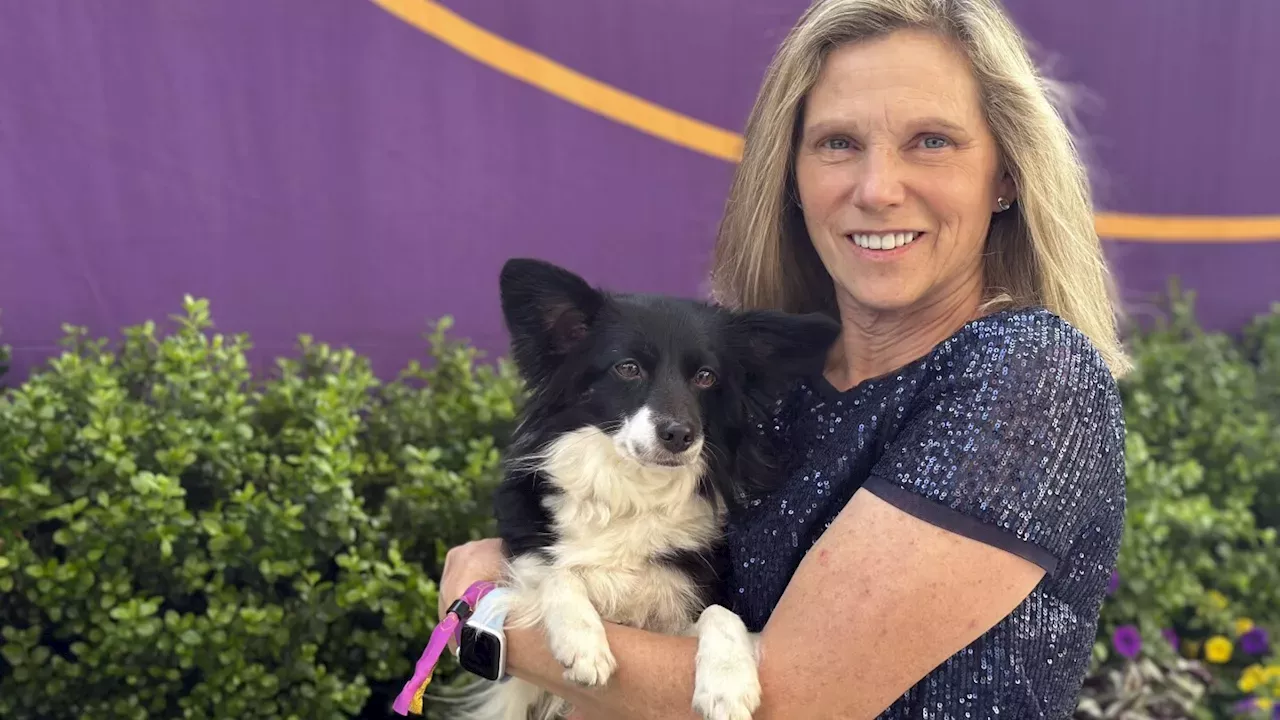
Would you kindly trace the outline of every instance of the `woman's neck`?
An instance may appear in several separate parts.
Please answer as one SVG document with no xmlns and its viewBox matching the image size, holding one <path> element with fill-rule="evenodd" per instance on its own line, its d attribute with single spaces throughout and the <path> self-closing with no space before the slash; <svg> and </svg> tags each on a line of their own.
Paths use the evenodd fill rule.
<svg viewBox="0 0 1280 720">
<path fill-rule="evenodd" d="M 978 317 L 982 296 L 980 292 L 949 295 L 931 303 L 898 312 L 879 312 L 856 306 L 846 298 L 840 298 L 841 335 L 828 358 L 825 373 L 828 381 L 839 390 L 847 390 L 867 380 L 890 373 L 928 354 L 935 346 Z"/>
</svg>

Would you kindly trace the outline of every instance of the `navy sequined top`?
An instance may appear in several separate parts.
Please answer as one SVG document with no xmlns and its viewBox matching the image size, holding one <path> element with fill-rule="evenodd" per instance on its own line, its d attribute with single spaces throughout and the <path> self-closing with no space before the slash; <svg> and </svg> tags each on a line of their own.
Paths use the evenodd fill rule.
<svg viewBox="0 0 1280 720">
<path fill-rule="evenodd" d="M 916 517 L 1026 558 L 1047 570 L 1043 580 L 1012 614 L 921 680 L 880 716 L 885 719 L 1025 720 L 1070 718 L 1090 660 L 1098 616 L 1122 537 L 1125 508 L 1124 423 L 1117 387 L 1097 350 L 1081 332 L 1042 308 L 1007 310 L 971 322 L 924 357 L 891 374 L 840 392 L 819 376 L 799 384 L 778 406 L 770 430 L 782 441 L 788 481 L 768 497 L 758 500 L 730 521 L 728 549 L 733 568 L 727 601 L 753 631 L 762 629 L 800 561 L 859 487 Z"/>
</svg>

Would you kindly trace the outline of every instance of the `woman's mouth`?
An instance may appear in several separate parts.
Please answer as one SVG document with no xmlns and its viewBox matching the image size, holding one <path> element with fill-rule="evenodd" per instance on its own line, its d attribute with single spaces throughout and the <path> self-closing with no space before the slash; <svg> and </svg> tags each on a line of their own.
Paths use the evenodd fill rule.
<svg viewBox="0 0 1280 720">
<path fill-rule="evenodd" d="M 912 231 L 904 231 L 900 232 L 876 233 L 853 233 L 847 237 L 860 248 L 875 251 L 886 251 L 901 248 L 915 241 L 923 233 Z"/>
</svg>

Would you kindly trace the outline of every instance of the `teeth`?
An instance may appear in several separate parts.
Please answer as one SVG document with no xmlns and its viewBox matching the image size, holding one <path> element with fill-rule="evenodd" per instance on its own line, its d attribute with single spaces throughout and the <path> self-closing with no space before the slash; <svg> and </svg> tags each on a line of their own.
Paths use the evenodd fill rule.
<svg viewBox="0 0 1280 720">
<path fill-rule="evenodd" d="M 852 238 L 859 247 L 876 250 L 888 250 L 903 246 L 915 240 L 919 233 L 908 232 L 906 233 L 869 234 L 854 234 Z"/>
</svg>

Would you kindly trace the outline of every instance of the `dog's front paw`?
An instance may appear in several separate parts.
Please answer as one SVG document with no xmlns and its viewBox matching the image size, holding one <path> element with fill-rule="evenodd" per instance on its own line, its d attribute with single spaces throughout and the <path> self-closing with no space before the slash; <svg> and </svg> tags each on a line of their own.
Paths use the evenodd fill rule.
<svg viewBox="0 0 1280 720">
<path fill-rule="evenodd" d="M 753 712 L 759 707 L 761 700 L 761 689 L 754 660 L 749 657 L 740 657 L 720 663 L 699 664 L 692 707 L 706 720 L 751 720 Z"/>
<path fill-rule="evenodd" d="M 693 707 L 705 720 L 751 720 L 753 711 L 760 705 L 760 691 L 757 685 L 753 694 L 744 694 L 741 687 L 732 693 L 723 688 L 699 688 L 695 693 Z"/>
<path fill-rule="evenodd" d="M 554 657 L 565 668 L 564 679 L 584 686 L 605 685 L 617 665 L 609 646 L 603 625 L 582 620 L 565 623 L 549 634 L 550 648 Z"/>
<path fill-rule="evenodd" d="M 761 701 L 761 687 L 759 682 L 754 641 L 739 618 L 725 608 L 713 605 L 704 610 L 697 624 L 699 645 L 696 662 L 696 671 L 693 707 L 705 720 L 750 720 Z"/>
</svg>

